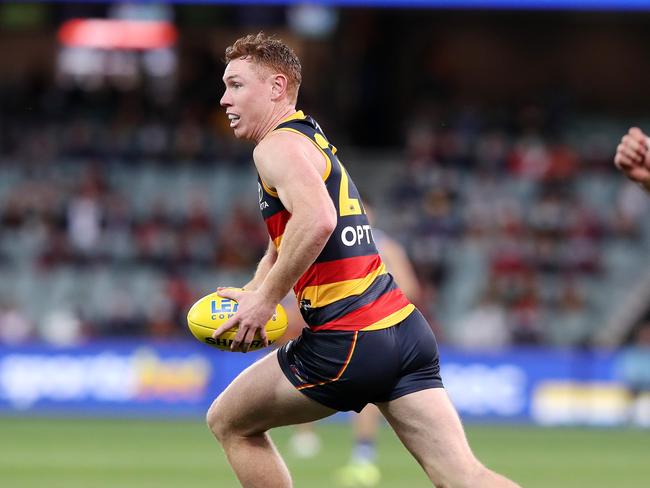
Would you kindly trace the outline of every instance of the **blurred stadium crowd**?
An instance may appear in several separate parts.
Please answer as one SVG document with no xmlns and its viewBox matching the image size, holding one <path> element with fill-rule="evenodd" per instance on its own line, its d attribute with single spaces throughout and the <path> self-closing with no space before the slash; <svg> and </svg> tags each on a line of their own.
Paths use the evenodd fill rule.
<svg viewBox="0 0 650 488">
<path fill-rule="evenodd" d="M 31 341 L 35 336 L 62 343 L 100 336 L 151 335 L 162 338 L 184 334 L 184 313 L 195 299 L 220 284 L 242 284 L 265 249 L 266 237 L 254 204 L 256 179 L 247 160 L 249 148 L 229 142 L 222 128 L 208 116 L 188 116 L 181 112 L 167 124 L 142 107 L 135 109 L 130 95 L 104 94 L 105 122 L 97 122 L 98 99 L 49 87 L 49 91 L 2 92 L 13 102 L 3 107 L 31 105 L 34 111 L 24 120 L 10 109 L 2 115 L 15 121 L 1 139 L 0 192 L 1 339 L 6 342 Z M 380 210 L 379 224 L 405 245 L 426 290 L 420 306 L 437 322 L 442 340 L 468 347 L 503 346 L 509 344 L 589 344 L 604 321 L 614 289 L 633 278 L 650 239 L 647 195 L 615 174 L 610 159 L 619 127 L 584 118 L 548 137 L 542 108 L 528 105 L 512 115 L 508 124 L 486 125 L 478 111 L 465 109 L 447 118 L 443 128 L 430 113 L 413 118 L 406 132 L 405 150 L 391 163 L 351 160 L 349 169 L 362 186 L 370 167 L 375 176 L 368 192 Z M 78 96 L 83 103 L 62 102 L 81 109 L 65 123 L 48 119 L 47 108 L 56 99 Z"/>
<path fill-rule="evenodd" d="M 410 57 L 398 58 L 400 47 L 378 34 L 391 16 L 373 23 L 353 12 L 333 42 L 305 41 L 307 82 L 300 106 L 319 120 L 334 143 L 342 144 L 343 160 L 359 187 L 378 207 L 378 225 L 406 247 L 425 289 L 419 306 L 436 325 L 441 341 L 467 347 L 500 347 L 510 344 L 591 345 L 628 288 L 644 277 L 650 234 L 647 195 L 616 173 L 611 162 L 616 144 L 628 124 L 613 116 L 575 113 L 561 90 L 537 103 L 510 100 L 497 110 L 459 95 L 466 88 L 444 74 L 455 67 L 432 48 L 442 35 L 424 46 L 422 30 L 409 30 L 400 22 L 395 35 L 412 32 Z M 40 339 L 65 345 L 90 338 L 145 335 L 162 338 L 186 337 L 184 314 L 195 299 L 222 284 L 244 284 L 265 249 L 267 239 L 255 203 L 257 189 L 248 146 L 236 142 L 218 105 L 222 65 L 200 35 L 182 46 L 182 67 L 173 82 L 147 83 L 113 77 L 110 83 L 80 86 L 37 69 L 28 75 L 0 82 L 0 343 L 22 343 Z M 341 76 L 350 93 L 341 90 L 329 51 L 333 44 L 353 73 Z M 402 78 L 379 73 L 389 56 L 406 70 Z M 448 32 L 446 41 L 453 54 L 482 44 L 457 41 Z M 372 136 L 375 143 L 390 139 L 380 158 L 362 147 Z M 390 109 L 375 102 L 390 93 L 397 80 L 400 90 Z M 484 42 L 482 46 L 498 57 L 507 46 Z M 404 79 L 419 74 L 413 91 L 405 90 Z M 498 73 L 487 74 L 485 84 L 500 78 Z M 331 104 L 321 101 L 334 86 Z M 521 26 L 508 34 L 516 41 Z M 347 146 L 359 148 L 345 157 Z M 386 57 L 371 55 L 388 49 Z M 366 35 L 361 43 L 358 24 Z M 345 134 L 358 127 L 358 136 Z"/>
</svg>

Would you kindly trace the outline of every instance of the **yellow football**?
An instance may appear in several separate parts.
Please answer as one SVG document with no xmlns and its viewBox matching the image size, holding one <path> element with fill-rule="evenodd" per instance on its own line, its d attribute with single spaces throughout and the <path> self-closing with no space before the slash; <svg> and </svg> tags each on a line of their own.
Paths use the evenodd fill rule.
<svg viewBox="0 0 650 488">
<path fill-rule="evenodd" d="M 204 343 L 222 350 L 230 351 L 230 347 L 238 330 L 237 326 L 225 332 L 218 338 L 212 338 L 212 333 L 222 325 L 237 312 L 239 302 L 219 296 L 216 292 L 199 299 L 190 309 L 187 316 L 188 327 L 196 339 Z M 267 337 L 270 345 L 279 339 L 286 331 L 288 323 L 286 312 L 279 303 L 274 314 L 265 326 Z M 264 346 L 258 332 L 251 343 L 250 350 L 262 349 Z"/>
</svg>

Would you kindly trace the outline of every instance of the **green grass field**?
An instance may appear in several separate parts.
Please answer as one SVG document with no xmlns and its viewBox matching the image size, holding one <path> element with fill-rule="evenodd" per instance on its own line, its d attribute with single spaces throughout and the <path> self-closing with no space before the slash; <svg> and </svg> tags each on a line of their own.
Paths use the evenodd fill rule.
<svg viewBox="0 0 650 488">
<path fill-rule="evenodd" d="M 220 449 L 202 422 L 176 421 L 97 420 L 0 418 L 0 486 L 10 488 L 182 488 L 239 487 Z M 580 487 L 589 488 L 626 488 L 650 486 L 650 432 L 630 430 L 547 429 L 513 426 L 468 426 L 468 435 L 475 451 L 484 463 L 518 481 L 523 487 L 556 488 Z M 287 453 L 288 428 L 276 430 L 272 435 L 292 470 L 296 488 L 335 488 L 332 472 L 347 460 L 351 439 L 350 429 L 344 423 L 321 423 L 316 427 L 324 443 L 322 452 L 316 459 L 304 461 L 293 458 Z M 431 486 L 418 466 L 386 426 L 381 433 L 379 453 L 383 477 L 380 487 L 411 488 Z"/>
</svg>

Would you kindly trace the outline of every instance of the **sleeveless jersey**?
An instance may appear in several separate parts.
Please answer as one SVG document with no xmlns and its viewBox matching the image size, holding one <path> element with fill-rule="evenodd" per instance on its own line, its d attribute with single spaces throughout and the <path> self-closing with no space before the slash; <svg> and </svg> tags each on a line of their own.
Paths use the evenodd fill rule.
<svg viewBox="0 0 650 488">
<path fill-rule="evenodd" d="M 299 111 L 279 124 L 274 130 L 294 132 L 309 139 L 324 156 L 326 161 L 326 169 L 323 178 L 328 192 L 337 211 L 337 225 L 321 253 L 295 284 L 294 289 L 304 321 L 313 331 L 330 330 L 375 330 L 389 327 L 403 321 L 415 308 L 396 285 L 392 277 L 387 271 L 377 251 L 370 226 L 357 189 L 336 155 L 337 149 L 330 144 L 319 126 L 313 119 Z M 276 191 L 268 186 L 258 175 L 259 204 L 268 232 L 276 247 L 280 251 L 284 229 L 291 216 L 280 200 Z"/>
</svg>

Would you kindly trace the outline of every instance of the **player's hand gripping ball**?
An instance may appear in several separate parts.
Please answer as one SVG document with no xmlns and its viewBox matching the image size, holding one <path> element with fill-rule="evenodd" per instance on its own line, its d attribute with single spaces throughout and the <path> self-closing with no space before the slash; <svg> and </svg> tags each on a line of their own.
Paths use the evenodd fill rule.
<svg viewBox="0 0 650 488">
<path fill-rule="evenodd" d="M 229 351 L 239 327 L 234 327 L 217 338 L 212 337 L 213 332 L 222 325 L 237 312 L 238 302 L 219 296 L 216 292 L 199 299 L 190 309 L 187 316 L 188 327 L 196 339 L 204 343 L 225 351 Z M 269 345 L 273 344 L 286 332 L 288 324 L 287 316 L 283 307 L 278 304 L 270 320 L 266 323 L 265 327 Z M 264 343 L 257 332 L 251 343 L 250 350 L 263 349 Z"/>
</svg>

